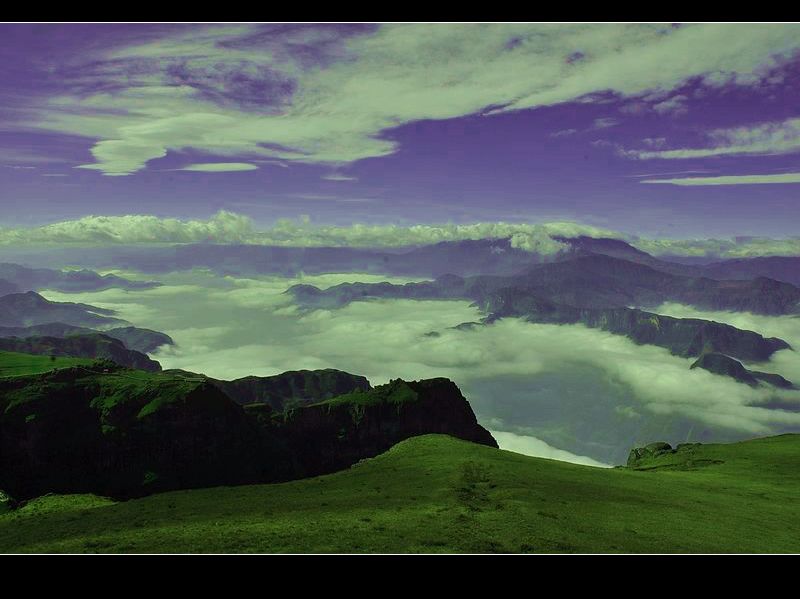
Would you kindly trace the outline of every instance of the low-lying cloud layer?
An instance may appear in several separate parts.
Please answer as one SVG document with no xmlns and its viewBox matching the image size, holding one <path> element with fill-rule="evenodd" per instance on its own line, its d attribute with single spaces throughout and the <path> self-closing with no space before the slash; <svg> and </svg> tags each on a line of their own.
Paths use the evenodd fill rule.
<svg viewBox="0 0 800 599">
<path fill-rule="evenodd" d="M 119 310 L 120 316 L 139 326 L 163 330 L 179 344 L 154 356 L 167 368 L 183 368 L 227 379 L 251 375 L 268 375 L 292 369 L 336 368 L 364 375 L 376 385 L 397 377 L 412 379 L 447 376 L 460 384 L 481 418 L 497 418 L 496 406 L 515 396 L 520 407 L 502 414 L 490 428 L 538 438 L 552 445 L 602 461 L 619 460 L 632 443 L 657 440 L 654 435 L 680 441 L 703 434 L 702 439 L 741 438 L 800 429 L 800 411 L 767 409 L 766 405 L 775 400 L 800 409 L 800 392 L 750 387 L 700 369 L 690 370 L 691 360 L 670 355 L 664 348 L 636 345 L 626 338 L 581 326 L 532 324 L 508 318 L 489 326 L 460 331 L 449 328 L 482 316 L 466 302 L 395 300 L 355 302 L 339 310 L 298 311 L 283 291 L 299 281 L 324 287 L 342 282 L 386 280 L 383 276 L 353 274 L 316 276 L 293 279 L 274 277 L 251 279 L 222 278 L 196 271 L 170 275 L 162 279 L 167 285 L 152 290 L 132 292 L 117 290 L 83 294 L 44 293 L 50 299 L 81 301 Z M 588 380 L 587 387 L 553 394 L 547 388 L 575 379 Z M 787 352 L 785 370 L 799 367 L 796 354 Z M 603 437 L 595 446 L 580 436 Z"/>
<path fill-rule="evenodd" d="M 553 238 L 583 236 L 621 239 L 644 251 L 656 255 L 729 257 L 733 258 L 776 255 L 800 255 L 800 237 L 777 239 L 753 237 L 741 237 L 733 239 L 649 239 L 570 221 L 536 223 L 514 222 L 483 222 L 462 224 L 374 225 L 356 223 L 348 226 L 314 224 L 307 218 L 296 220 L 281 219 L 269 228 L 257 228 L 249 216 L 222 210 L 206 220 L 166 218 L 149 215 L 91 216 L 34 227 L 0 228 L 0 246 L 118 245 L 208 243 L 227 244 L 248 244 L 295 247 L 400 247 L 431 244 L 446 241 L 510 238 L 513 247 L 544 255 L 550 255 L 566 248 L 565 244 Z"/>
<path fill-rule="evenodd" d="M 576 455 L 576 454 L 555 448 L 543 441 L 534 437 L 521 435 L 504 431 L 490 431 L 497 441 L 501 448 L 510 451 L 527 455 L 575 463 L 585 465 L 599 467 L 610 467 L 609 465 L 585 456 Z"/>
</svg>

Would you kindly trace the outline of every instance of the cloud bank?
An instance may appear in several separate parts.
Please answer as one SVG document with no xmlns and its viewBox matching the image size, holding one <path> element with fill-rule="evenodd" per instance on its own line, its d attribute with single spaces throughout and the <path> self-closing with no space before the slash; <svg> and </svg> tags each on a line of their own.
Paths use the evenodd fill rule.
<svg viewBox="0 0 800 599">
<path fill-rule="evenodd" d="M 515 379 L 528 391 L 523 401 L 537 409 L 517 409 L 500 424 L 490 421 L 490 428 L 533 437 L 575 453 L 606 461 L 608 454 L 594 453 L 575 443 L 583 435 L 603 434 L 624 453 L 634 441 L 646 441 L 661 428 L 640 439 L 637 430 L 653 421 L 665 428 L 679 422 L 740 438 L 800 429 L 800 392 L 750 387 L 700 369 L 689 370 L 692 360 L 673 356 L 663 348 L 635 344 L 626 338 L 583 326 L 531 324 L 517 319 L 504 319 L 492 325 L 465 331 L 449 328 L 481 317 L 477 309 L 462 301 L 387 300 L 355 302 L 341 309 L 299 312 L 282 291 L 299 282 L 325 287 L 345 281 L 377 281 L 388 277 L 354 274 L 292 278 L 262 277 L 255 279 L 220 277 L 197 271 L 166 275 L 163 287 L 140 291 L 109 290 L 82 294 L 44 293 L 50 299 L 86 302 L 118 310 L 119 316 L 137 325 L 164 331 L 178 343 L 154 355 L 167 368 L 182 368 L 225 379 L 251 375 L 269 375 L 292 369 L 336 368 L 367 376 L 374 385 L 399 377 L 409 379 L 445 376 L 459 383 L 481 418 L 509 394 L 503 381 Z M 552 381 L 580 379 L 593 372 L 588 388 L 574 393 L 557 393 L 551 403 L 538 405 L 539 396 Z M 800 369 L 797 352 L 781 352 L 788 369 Z M 764 407 L 775 401 L 799 407 L 797 411 Z M 607 405 L 600 405 L 599 387 L 611 390 Z M 484 391 L 486 381 L 502 382 L 492 391 Z M 570 427 L 583 427 L 589 432 L 569 434 Z M 630 423 L 624 437 L 617 422 Z M 551 381 L 535 393 L 537 381 Z M 608 425 L 598 426 L 602 414 Z M 388 278 L 395 283 L 409 280 Z"/>
<path fill-rule="evenodd" d="M 208 220 L 182 220 L 171 218 L 159 218 L 151 215 L 93 216 L 31 228 L 0 228 L 0 245 L 61 244 L 129 244 L 210 242 L 228 244 L 253 244 L 282 246 L 379 247 L 394 247 L 429 244 L 445 241 L 471 240 L 491 238 L 511 238 L 513 247 L 550 255 L 566 246 L 551 237 L 580 235 L 618 237 L 616 232 L 570 222 L 557 222 L 536 224 L 493 222 L 465 224 L 419 225 L 408 226 L 355 224 L 350 226 L 314 225 L 307 219 L 278 221 L 271 228 L 258 230 L 248 216 L 221 210 Z"/>
<path fill-rule="evenodd" d="M 681 26 L 654 24 L 391 24 L 383 25 L 245 25 L 189 26 L 123 46 L 96 50 L 83 57 L 67 57 L 51 67 L 68 91 L 33 103 L 20 125 L 92 138 L 94 163 L 82 166 L 109 175 L 126 175 L 145 168 L 148 162 L 187 149 L 222 157 L 273 158 L 294 162 L 339 165 L 396 152 L 397 144 L 384 133 L 400 125 L 415 121 L 512 111 L 578 100 L 591 103 L 601 93 L 633 98 L 667 92 L 694 77 L 708 85 L 756 85 L 797 52 L 800 26 L 793 24 L 693 24 Z M 663 112 L 679 110 L 676 98 L 658 105 Z"/>
<path fill-rule="evenodd" d="M 778 155 L 800 152 L 800 119 L 794 118 L 779 122 L 772 122 L 749 126 L 714 130 L 708 133 L 709 148 L 683 148 L 663 150 L 625 150 L 623 155 L 644 160 L 655 159 L 685 159 L 732 155 Z"/>
<path fill-rule="evenodd" d="M 534 437 L 515 434 L 511 432 L 490 430 L 491 434 L 495 437 L 501 449 L 507 450 L 525 455 L 569 462 L 583 465 L 599 467 L 612 467 L 609 465 L 586 456 L 577 455 L 567 451 L 555 448 L 543 441 Z"/>
<path fill-rule="evenodd" d="M 583 236 L 621 239 L 646 252 L 657 255 L 730 257 L 734 258 L 777 255 L 800 255 L 800 237 L 780 239 L 745 237 L 725 239 L 649 239 L 573 222 L 522 223 L 484 222 L 463 224 L 375 225 L 357 223 L 349 226 L 315 225 L 307 218 L 296 220 L 280 219 L 270 228 L 258 229 L 248 216 L 222 210 L 206 220 L 184 220 L 148 215 L 92 216 L 35 227 L 0 228 L 0 246 L 112 245 L 208 243 L 229 244 L 251 244 L 296 247 L 399 247 L 431 244 L 447 241 L 510 238 L 513 247 L 544 255 L 551 255 L 566 248 L 565 244 L 553 238 Z"/>
<path fill-rule="evenodd" d="M 254 164 L 246 163 L 230 162 L 228 163 L 200 163 L 188 165 L 176 170 L 203 172 L 226 172 L 247 171 L 256 170 L 260 167 Z"/>
</svg>

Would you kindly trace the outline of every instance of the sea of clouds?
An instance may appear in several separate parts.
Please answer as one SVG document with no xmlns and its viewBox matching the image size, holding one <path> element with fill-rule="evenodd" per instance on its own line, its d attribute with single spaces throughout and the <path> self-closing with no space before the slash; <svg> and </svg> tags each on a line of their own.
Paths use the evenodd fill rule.
<svg viewBox="0 0 800 599">
<path fill-rule="evenodd" d="M 750 387 L 700 369 L 689 370 L 692 360 L 674 356 L 662 348 L 634 343 L 626 338 L 578 325 L 534 324 L 507 318 L 492 325 L 457 331 L 449 327 L 481 319 L 481 313 L 466 301 L 379 300 L 354 302 L 337 310 L 300 311 L 285 292 L 292 284 L 305 283 L 323 288 L 343 282 L 409 282 L 406 278 L 361 274 L 244 278 L 220 277 L 204 270 L 165 274 L 162 287 L 138 291 L 114 289 L 88 293 L 42 292 L 50 300 L 84 302 L 119 311 L 119 316 L 137 325 L 171 334 L 176 343 L 153 354 L 165 368 L 181 368 L 228 380 L 253 374 L 265 376 L 296 369 L 335 368 L 367 376 L 374 386 L 394 378 L 415 379 L 442 376 L 455 380 L 470 401 L 481 423 L 496 433 L 502 446 L 519 452 L 588 464 L 623 462 L 631 446 L 654 441 L 726 441 L 800 430 L 800 392 Z M 800 320 L 739 314 L 704 313 L 670 303 L 661 313 L 706 317 L 787 339 L 800 348 Z M 794 350 L 784 350 L 758 369 L 779 373 L 800 382 L 800 360 Z M 795 410 L 769 407 L 777 402 Z M 116 271 L 134 279 L 138 274 Z"/>
</svg>

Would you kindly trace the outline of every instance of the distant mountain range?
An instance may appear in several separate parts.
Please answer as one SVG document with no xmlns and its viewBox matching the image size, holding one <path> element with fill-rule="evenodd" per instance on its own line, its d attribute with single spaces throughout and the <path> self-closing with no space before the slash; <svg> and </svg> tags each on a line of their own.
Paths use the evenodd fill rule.
<svg viewBox="0 0 800 599">
<path fill-rule="evenodd" d="M 129 326 L 102 330 L 103 335 L 122 341 L 127 348 L 133 350 L 144 353 L 150 353 L 165 345 L 174 345 L 174 341 L 166 334 L 156 331 Z M 90 335 L 100 332 L 93 329 L 56 322 L 25 327 L 0 327 L 0 338 L 13 337 L 25 338 L 36 337 L 52 337 L 63 338 L 78 335 Z"/>
<path fill-rule="evenodd" d="M 393 248 L 305 247 L 286 247 L 247 245 L 189 244 L 164 247 L 128 247 L 106 248 L 101 252 L 83 249 L 65 250 L 58 255 L 47 254 L 48 265 L 61 259 L 66 263 L 80 263 L 96 268 L 121 268 L 153 273 L 200 268 L 206 268 L 223 275 L 251 275 L 264 274 L 294 276 L 301 273 L 312 274 L 358 272 L 426 278 L 435 278 L 448 273 L 466 277 L 478 275 L 511 275 L 533 265 L 570 259 L 581 253 L 610 256 L 645 265 L 659 271 L 681 276 L 741 280 L 763 277 L 800 286 L 800 257 L 763 257 L 722 260 L 652 256 L 619 239 L 582 237 L 553 237 L 564 245 L 564 249 L 554 254 L 544 255 L 513 247 L 509 238 L 450 241 L 417 247 Z"/>
<path fill-rule="evenodd" d="M 620 241 L 579 238 L 574 241 L 573 250 L 556 261 L 529 266 L 513 275 L 482 275 L 467 277 L 451 274 L 438 277 L 434 281 L 397 285 L 389 283 L 345 283 L 323 290 L 310 285 L 296 285 L 288 290 L 299 306 L 308 309 L 341 307 L 351 302 L 373 298 L 450 299 L 472 300 L 487 315 L 483 321 L 486 325 L 502 317 L 519 317 L 536 323 L 581 324 L 626 336 L 636 342 L 665 347 L 675 354 L 687 357 L 713 353 L 744 361 L 765 361 L 776 351 L 790 348 L 789 344 L 778 338 L 765 338 L 757 333 L 706 320 L 662 316 L 637 307 L 656 306 L 668 301 L 684 303 L 708 310 L 746 311 L 770 315 L 798 314 L 800 310 L 800 287 L 763 277 L 738 280 L 718 280 L 696 275 L 696 268 L 664 263 Z M 763 372 L 759 380 L 778 386 L 792 383 Z M 732 375 L 731 369 L 716 369 L 717 373 Z"/>
<path fill-rule="evenodd" d="M 705 277 L 693 277 L 671 274 L 643 264 L 601 254 L 579 254 L 569 259 L 531 266 L 513 275 L 483 275 L 468 277 L 445 275 L 432 282 L 410 283 L 401 286 L 388 283 L 344 283 L 322 291 L 310 285 L 294 286 L 291 290 L 298 302 L 308 307 L 337 307 L 358 299 L 380 297 L 424 299 L 467 299 L 483 303 L 489 295 L 503 289 L 515 288 L 556 303 L 583 309 L 599 309 L 636 306 L 656 306 L 667 301 L 679 302 L 710 310 L 748 311 L 759 314 L 777 315 L 798 313 L 800 309 L 800 287 L 762 277 L 750 280 L 716 280 Z"/>
<path fill-rule="evenodd" d="M 111 327 L 130 324 L 123 320 L 113 317 L 114 311 L 80 303 L 50 301 L 35 292 L 30 292 L 10 294 L 0 297 L 0 326 L 7 327 L 27 327 L 55 323 L 61 323 L 81 327 Z"/>
<path fill-rule="evenodd" d="M 51 289 L 64 292 L 98 291 L 111 288 L 133 289 L 148 289 L 162 285 L 157 282 L 149 282 L 131 281 L 113 274 L 101 275 L 90 270 L 72 270 L 64 271 L 45 268 L 31 268 L 17 264 L 5 263 L 0 263 L 0 296 L 10 293 Z"/>
</svg>

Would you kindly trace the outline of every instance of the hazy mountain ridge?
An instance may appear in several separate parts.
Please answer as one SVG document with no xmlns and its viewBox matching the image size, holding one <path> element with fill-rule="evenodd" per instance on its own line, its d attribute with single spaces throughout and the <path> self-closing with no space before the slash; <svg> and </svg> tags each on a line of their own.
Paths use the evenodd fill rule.
<svg viewBox="0 0 800 599">
<path fill-rule="evenodd" d="M 510 276 L 485 275 L 466 277 L 450 274 L 439 277 L 435 281 L 400 285 L 388 283 L 345 283 L 322 291 L 307 285 L 294 286 L 289 290 L 301 304 L 310 307 L 336 307 L 357 299 L 377 297 L 424 299 L 465 299 L 481 302 L 491 293 L 503 288 L 518 288 L 557 303 L 580 308 L 612 308 L 632 306 L 655 306 L 667 301 L 679 302 L 706 309 L 748 311 L 758 314 L 775 315 L 797 313 L 800 305 L 800 287 L 761 277 L 749 280 L 716 280 L 703 277 L 687 277 L 664 272 L 643 264 L 600 254 L 585 254 L 554 262 L 534 265 Z"/>
<path fill-rule="evenodd" d="M 741 363 L 727 355 L 714 352 L 703 353 L 692 365 L 691 368 L 702 368 L 711 372 L 725 376 L 730 376 L 738 381 L 753 386 L 757 386 L 760 380 L 782 389 L 795 389 L 794 384 L 780 375 L 747 369 Z"/>
<path fill-rule="evenodd" d="M 119 268 L 154 273 L 206 268 L 223 275 L 271 275 L 294 276 L 301 273 L 314 274 L 353 272 L 406 276 L 435 277 L 450 273 L 462 276 L 488 275 L 510 275 L 532 265 L 570 259 L 582 254 L 606 255 L 642 264 L 673 275 L 719 279 L 749 279 L 764 277 L 800 286 L 800 258 L 791 256 L 766 256 L 720 260 L 712 257 L 653 256 L 620 239 L 582 236 L 568 237 L 555 235 L 551 238 L 564 246 L 559 252 L 544 254 L 514 246 L 508 237 L 442 242 L 414 247 L 372 248 L 350 247 L 304 247 L 197 243 L 150 247 L 108 247 L 101 252 L 85 248 L 68 249 L 56 254 L 26 255 L 17 259 L 32 263 L 63 264 L 81 263 L 94 268 Z"/>
<path fill-rule="evenodd" d="M 34 268 L 12 263 L 0 263 L 0 280 L 6 281 L 7 286 L 0 282 L 0 294 L 51 289 L 63 292 L 99 291 L 111 288 L 118 288 L 134 290 L 154 288 L 162 284 L 151 281 L 132 281 L 113 274 L 101 275 L 88 269 L 60 271 L 48 268 Z"/>
<path fill-rule="evenodd" d="M 56 322 L 26 327 L 0 327 L 0 338 L 9 337 L 27 338 L 32 337 L 53 337 L 64 338 L 76 335 L 89 335 L 99 333 L 122 341 L 128 349 L 144 353 L 150 353 L 164 345 L 174 345 L 172 338 L 161 332 L 135 327 L 123 327 L 107 329 L 100 331 L 88 328 Z"/>
<path fill-rule="evenodd" d="M 123 320 L 113 317 L 114 311 L 80 303 L 64 302 L 53 302 L 46 299 L 37 293 L 30 291 L 23 293 L 15 293 L 0 297 L 0 326 L 9 327 L 25 327 L 48 324 L 56 322 L 74 326 L 91 328 L 98 327 L 111 327 L 130 324 Z"/>
</svg>

